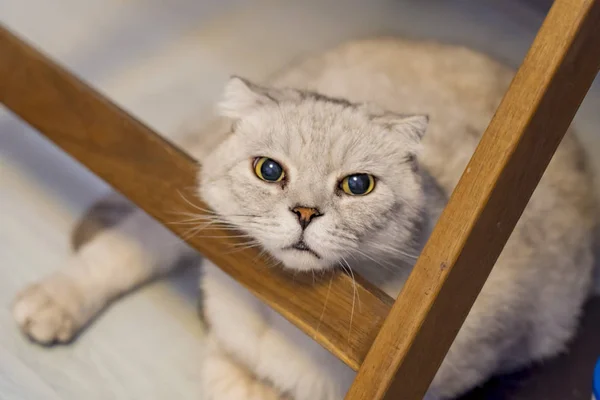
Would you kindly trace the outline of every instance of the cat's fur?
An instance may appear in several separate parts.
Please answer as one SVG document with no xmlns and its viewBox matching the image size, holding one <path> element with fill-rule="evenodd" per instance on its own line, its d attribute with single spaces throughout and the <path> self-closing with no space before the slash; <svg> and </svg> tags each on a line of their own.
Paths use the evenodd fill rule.
<svg viewBox="0 0 600 400">
<path fill-rule="evenodd" d="M 511 79 L 513 72 L 484 56 L 460 47 L 393 39 L 355 41 L 286 69 L 265 88 L 234 77 L 228 84 L 220 108 L 223 118 L 196 138 L 190 150 L 203 162 L 200 195 L 223 220 L 244 232 L 287 267 L 303 271 L 330 268 L 346 264 L 396 297 L 448 194 L 452 191 Z M 591 288 L 593 263 L 593 232 L 598 216 L 592 181 L 583 153 L 574 135 L 569 131 L 558 150 L 448 354 L 429 391 L 432 398 L 452 398 L 483 382 L 491 375 L 552 356 L 563 350 L 575 331 L 581 307 Z M 203 262 L 204 313 L 210 326 L 207 356 L 203 363 L 204 398 L 217 400 L 268 399 L 325 400 L 342 399 L 355 373 L 209 262 Z M 168 269 L 188 248 L 140 211 L 120 212 L 122 221 L 103 220 L 111 228 L 99 231 L 88 221 L 76 231 L 91 241 L 75 240 L 80 247 L 67 268 L 21 293 L 14 306 L 15 317 L 25 334 L 42 343 L 69 341 L 109 300 Z M 366 171 L 378 177 L 375 191 L 364 197 L 348 197 L 335 188 L 343 175 Z M 264 183 L 254 175 L 250 160 L 258 155 L 274 158 L 288 169 L 285 185 Z M 298 205 L 318 208 L 322 214 L 304 230 L 304 240 L 320 257 L 288 249 L 303 233 L 291 208 Z M 113 204 L 125 204 L 117 196 Z"/>
</svg>

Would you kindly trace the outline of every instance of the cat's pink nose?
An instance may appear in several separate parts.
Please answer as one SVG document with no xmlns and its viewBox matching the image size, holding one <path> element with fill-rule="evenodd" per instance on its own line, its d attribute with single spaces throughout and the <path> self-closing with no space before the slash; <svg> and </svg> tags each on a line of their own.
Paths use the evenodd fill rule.
<svg viewBox="0 0 600 400">
<path fill-rule="evenodd" d="M 303 230 L 305 229 L 314 218 L 322 215 L 318 209 L 310 207 L 297 206 L 291 209 L 292 212 L 297 215 L 300 224 Z"/>
</svg>

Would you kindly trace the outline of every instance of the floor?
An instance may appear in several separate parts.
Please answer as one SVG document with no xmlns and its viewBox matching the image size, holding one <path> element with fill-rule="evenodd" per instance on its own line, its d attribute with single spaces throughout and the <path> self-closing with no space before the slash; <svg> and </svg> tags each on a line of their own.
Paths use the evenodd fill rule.
<svg viewBox="0 0 600 400">
<path fill-rule="evenodd" d="M 212 105 L 227 75 L 234 73 L 258 79 L 296 57 L 331 46 L 349 38 L 391 34 L 436 38 L 480 49 L 516 67 L 524 55 L 542 19 L 542 14 L 510 0 L 307 0 L 300 2 L 265 0 L 169 0 L 0 0 L 0 22 L 11 28 L 71 69 L 139 118 L 176 141 L 179 128 L 190 121 L 201 123 L 210 116 Z M 17 290 L 60 267 L 69 255 L 69 231 L 83 210 L 109 188 L 4 110 L 0 109 L 0 300 L 0 400 L 57 399 L 202 399 L 198 378 L 198 360 L 202 357 L 203 331 L 196 317 L 197 277 L 193 270 L 150 286 L 112 306 L 71 346 L 48 349 L 37 347 L 20 336 L 10 316 L 10 303 Z M 600 114 L 600 84 L 596 84 L 581 108 L 577 121 L 588 149 L 600 152 Z M 590 399 L 580 382 L 576 393 L 557 398 L 557 390 L 537 396 L 504 395 L 492 385 L 472 395 L 474 399 Z M 597 326 L 600 317 L 597 303 L 588 314 L 587 326 Z M 586 363 L 575 381 L 586 382 Z M 600 170 L 600 158 L 596 157 L 593 164 Z M 588 346 L 580 353 L 591 354 Z M 518 378 L 521 383 L 532 379 Z"/>
</svg>

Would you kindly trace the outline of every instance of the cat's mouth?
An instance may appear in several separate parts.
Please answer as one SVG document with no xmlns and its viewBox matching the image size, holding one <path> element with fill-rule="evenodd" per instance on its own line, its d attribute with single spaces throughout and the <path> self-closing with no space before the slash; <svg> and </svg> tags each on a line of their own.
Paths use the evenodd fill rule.
<svg viewBox="0 0 600 400">
<path fill-rule="evenodd" d="M 284 249 L 289 250 L 295 250 L 308 253 L 312 255 L 318 259 L 322 258 L 303 241 L 305 240 L 300 239 L 299 241 L 292 245 Z"/>
</svg>

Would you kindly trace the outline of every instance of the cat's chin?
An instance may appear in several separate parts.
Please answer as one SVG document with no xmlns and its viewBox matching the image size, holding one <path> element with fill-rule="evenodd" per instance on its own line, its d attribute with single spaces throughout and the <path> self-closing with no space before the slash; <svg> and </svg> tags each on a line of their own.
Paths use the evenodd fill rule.
<svg viewBox="0 0 600 400">
<path fill-rule="evenodd" d="M 284 250 L 273 254 L 280 261 L 286 269 L 305 272 L 310 271 L 330 269 L 332 265 L 331 263 L 324 260 L 307 251 L 288 250 Z"/>
</svg>

